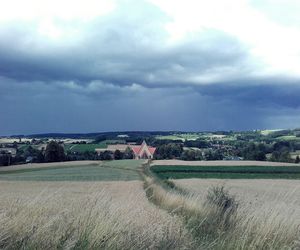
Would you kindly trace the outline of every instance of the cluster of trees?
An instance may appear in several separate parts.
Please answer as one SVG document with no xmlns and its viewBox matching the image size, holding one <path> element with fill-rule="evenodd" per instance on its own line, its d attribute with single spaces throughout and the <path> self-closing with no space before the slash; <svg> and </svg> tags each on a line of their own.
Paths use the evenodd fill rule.
<svg viewBox="0 0 300 250">
<path fill-rule="evenodd" d="M 132 150 L 129 148 L 128 148 L 123 152 L 119 150 L 114 151 L 114 152 L 106 150 L 104 151 L 99 154 L 95 152 L 90 151 L 86 151 L 82 153 L 76 152 L 67 152 L 66 156 L 66 160 L 70 161 L 85 160 L 111 160 L 116 159 L 114 160 L 129 159 L 133 159 L 134 156 Z"/>
<path fill-rule="evenodd" d="M 203 151 L 198 150 L 194 150 L 188 149 L 189 150 L 184 150 L 180 158 L 181 160 L 192 161 L 207 160 L 205 161 L 219 160 L 223 160 L 224 156 L 220 150 L 217 150 L 207 149 Z"/>
<path fill-rule="evenodd" d="M 0 166 L 7 166 L 11 164 L 12 164 L 12 158 L 11 154 L 4 151 L 0 151 Z"/>
<path fill-rule="evenodd" d="M 233 148 L 228 155 L 227 148 L 207 148 L 203 150 L 208 145 L 203 143 L 199 140 L 200 141 L 194 141 L 189 144 L 194 146 L 198 143 L 201 143 L 202 150 L 198 150 L 188 149 L 183 150 L 184 143 L 170 143 L 158 145 L 154 158 L 157 159 L 180 159 L 189 161 L 200 160 L 221 160 L 232 157 L 240 157 L 245 160 L 264 161 L 268 160 L 280 162 L 292 162 L 299 163 L 300 161 L 299 157 L 296 158 L 296 160 L 292 159 L 290 153 L 296 149 L 299 149 L 299 145 L 294 143 L 282 141 L 277 142 L 268 144 L 264 143 L 246 142 L 235 142 L 232 147 Z M 267 159 L 266 155 L 269 155 Z"/>
<path fill-rule="evenodd" d="M 66 156 L 64 151 L 64 147 L 60 144 L 54 141 L 52 141 L 48 143 L 45 151 L 45 161 L 48 162 L 57 162 L 64 161 L 66 160 Z"/>
<path fill-rule="evenodd" d="M 279 141 L 275 143 L 267 143 L 269 144 L 263 143 L 245 143 L 241 146 L 239 147 L 243 148 L 238 152 L 239 156 L 241 156 L 246 160 L 252 160 L 263 161 L 270 160 L 276 162 L 294 162 L 298 163 L 298 156 L 295 161 L 291 157 L 290 153 L 296 150 L 298 150 L 300 145 L 296 143 L 292 142 L 284 141 Z M 267 159 L 266 155 L 270 155 L 271 156 Z"/>
<path fill-rule="evenodd" d="M 286 162 L 291 162 L 295 161 L 291 158 L 290 153 L 292 151 L 294 151 L 294 145 L 293 143 L 281 141 L 282 142 L 278 142 L 273 145 L 273 149 L 272 154 L 270 159 L 271 161 Z"/>
<path fill-rule="evenodd" d="M 115 150 L 114 152 L 108 151 L 101 152 L 99 156 L 98 157 L 99 160 L 111 160 L 113 159 L 117 160 L 128 159 L 133 159 L 134 156 L 132 150 L 129 148 L 128 148 L 123 152 L 119 150 Z"/>
<path fill-rule="evenodd" d="M 248 160 L 265 161 L 266 159 L 266 157 L 267 149 L 265 145 L 261 143 L 259 144 L 251 143 L 247 145 L 241 150 L 241 157 L 243 157 L 243 159 Z"/>
<path fill-rule="evenodd" d="M 206 148 L 210 147 L 210 143 L 207 141 L 202 139 L 198 139 L 196 140 L 187 140 L 184 142 L 184 146 L 187 147 L 205 148 Z"/>
<path fill-rule="evenodd" d="M 199 160 L 221 160 L 223 159 L 223 155 L 220 150 L 217 150 L 207 149 L 203 151 L 199 150 L 187 149 L 183 150 L 183 145 L 179 143 L 170 143 L 163 145 L 159 145 L 156 149 L 156 151 L 154 157 L 156 159 L 178 159 L 190 161 Z"/>
<path fill-rule="evenodd" d="M 24 150 L 17 150 L 16 156 L 12 157 L 10 153 L 2 152 L 0 152 L 0 166 L 5 166 L 13 164 L 24 163 L 27 161 L 36 163 L 51 162 L 58 162 L 68 160 L 64 151 L 64 147 L 60 144 L 54 141 L 50 141 L 47 145 L 46 149 L 42 148 L 43 149 L 39 150 L 35 148 L 30 145 Z"/>
<path fill-rule="evenodd" d="M 289 152 L 287 151 L 274 151 L 271 156 L 270 160 L 276 162 L 293 162 L 292 158 L 291 157 Z"/>
<path fill-rule="evenodd" d="M 170 143 L 166 144 L 160 145 L 156 148 L 156 151 L 154 157 L 156 159 L 170 159 L 179 158 L 183 152 L 183 147 L 181 144 L 175 143 Z"/>
<path fill-rule="evenodd" d="M 188 161 L 192 161 L 203 160 L 203 155 L 201 151 L 199 150 L 184 150 L 181 155 L 180 158 L 182 160 Z"/>
</svg>

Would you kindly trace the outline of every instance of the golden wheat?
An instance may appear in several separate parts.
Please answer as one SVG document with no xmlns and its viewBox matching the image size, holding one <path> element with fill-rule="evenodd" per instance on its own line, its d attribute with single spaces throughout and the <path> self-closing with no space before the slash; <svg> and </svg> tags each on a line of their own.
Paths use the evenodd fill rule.
<svg viewBox="0 0 300 250">
<path fill-rule="evenodd" d="M 130 182 L 75 182 L 0 182 L 1 193 L 0 216 L 0 247 L 9 249 L 26 248 L 51 249 L 58 248 L 71 249 L 75 248 L 82 249 L 100 248 L 113 249 L 154 249 L 158 248 L 175 249 L 182 248 L 189 244 L 188 236 L 181 223 L 178 219 L 171 216 L 165 211 L 159 209 L 147 201 L 142 187 L 142 183 L 138 181 Z"/>
<path fill-rule="evenodd" d="M 174 183 L 180 188 L 189 192 L 194 202 L 198 202 L 198 207 L 203 206 L 207 192 L 212 186 L 223 185 L 227 187 L 231 194 L 235 195 L 239 205 L 238 213 L 236 218 L 237 224 L 233 231 L 224 237 L 226 244 L 224 243 L 223 248 L 232 249 L 282 249 L 283 247 L 289 249 L 296 249 L 300 248 L 300 184 L 299 180 L 228 180 L 206 179 L 185 179 L 181 180 L 175 180 Z"/>
</svg>

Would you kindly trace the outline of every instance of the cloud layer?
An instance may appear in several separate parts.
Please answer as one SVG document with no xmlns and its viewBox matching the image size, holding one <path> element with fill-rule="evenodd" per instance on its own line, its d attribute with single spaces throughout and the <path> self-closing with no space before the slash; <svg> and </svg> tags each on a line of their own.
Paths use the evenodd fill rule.
<svg viewBox="0 0 300 250">
<path fill-rule="evenodd" d="M 52 2 L 42 5 L 38 1 L 30 0 L 21 9 L 15 10 L 16 2 L 3 3 L 0 12 L 0 97 L 1 112 L 0 134 L 51 132 L 80 132 L 124 130 L 219 130 L 231 129 L 238 130 L 264 128 L 297 127 L 300 120 L 300 102 L 298 97 L 300 88 L 300 50 L 298 46 L 300 21 L 293 9 L 300 6 L 296 1 L 278 2 L 273 5 L 278 8 L 283 4 L 288 18 L 284 20 L 271 5 L 269 1 L 230 1 L 226 3 L 188 0 L 183 6 L 181 1 L 146 1 L 124 0 L 116 1 Z"/>
</svg>

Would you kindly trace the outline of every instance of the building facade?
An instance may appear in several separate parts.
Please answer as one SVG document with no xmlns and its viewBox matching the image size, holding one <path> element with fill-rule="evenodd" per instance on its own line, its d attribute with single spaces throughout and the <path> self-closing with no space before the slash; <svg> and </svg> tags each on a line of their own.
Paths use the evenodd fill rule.
<svg viewBox="0 0 300 250">
<path fill-rule="evenodd" d="M 156 149 L 155 147 L 151 147 L 147 145 L 145 141 L 142 141 L 144 142 L 140 145 L 139 146 L 135 145 L 130 146 L 134 154 L 135 159 L 153 159 L 154 154 Z"/>
<path fill-rule="evenodd" d="M 120 152 L 125 152 L 125 150 L 129 148 L 132 150 L 134 157 L 134 159 L 153 159 L 154 154 L 156 150 L 156 148 L 154 147 L 148 146 L 144 140 L 143 143 L 140 145 L 136 145 L 120 144 L 108 145 L 108 147 L 106 148 L 96 148 L 95 150 L 99 156 L 102 152 L 108 151 L 112 153 L 112 154 L 117 150 L 122 151 Z"/>
</svg>

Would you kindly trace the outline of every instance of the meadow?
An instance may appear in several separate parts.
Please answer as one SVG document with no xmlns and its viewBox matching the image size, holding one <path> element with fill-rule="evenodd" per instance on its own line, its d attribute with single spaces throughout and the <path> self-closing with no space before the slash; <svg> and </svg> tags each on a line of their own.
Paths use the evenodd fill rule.
<svg viewBox="0 0 300 250">
<path fill-rule="evenodd" d="M 233 140 L 237 139 L 233 136 L 229 136 L 216 134 L 210 133 L 173 133 L 175 134 L 167 135 L 160 135 L 155 137 L 156 139 L 163 140 L 170 140 L 187 141 L 194 141 L 198 139 L 207 140 Z"/>
<path fill-rule="evenodd" d="M 285 136 L 281 136 L 276 138 L 276 140 L 283 141 L 300 141 L 300 137 L 294 136 L 296 135 L 287 135 Z"/>
<path fill-rule="evenodd" d="M 87 151 L 90 152 L 95 152 L 95 149 L 99 148 L 104 149 L 108 147 L 106 146 L 112 144 L 112 145 L 120 143 L 120 144 L 124 144 L 126 142 L 123 140 L 106 140 L 98 143 L 77 144 L 72 143 L 64 143 L 64 147 L 65 151 L 69 151 L 74 152 L 83 153 Z"/>
<path fill-rule="evenodd" d="M 139 180 L 140 177 L 137 171 L 136 172 L 137 167 L 141 165 L 141 161 L 137 161 L 133 162 L 124 160 L 124 161 L 117 162 L 111 161 L 112 162 L 83 163 L 75 166 L 67 162 L 63 165 L 59 165 L 51 164 L 46 167 L 24 168 L 26 167 L 10 170 L 9 169 L 0 171 L 0 180 L 23 181 L 92 181 L 107 181 L 130 180 Z"/>
<path fill-rule="evenodd" d="M 188 133 L 178 134 L 174 133 L 176 134 L 168 135 L 157 136 L 154 138 L 162 140 L 179 140 L 183 141 L 188 140 L 197 140 L 200 136 L 200 134 L 196 133 Z"/>
<path fill-rule="evenodd" d="M 95 152 L 95 149 L 98 148 L 106 148 L 107 146 L 107 144 L 106 143 L 102 143 L 94 144 L 90 143 L 92 144 L 64 144 L 64 147 L 66 151 L 77 152 L 84 153 L 82 152 L 90 151 Z"/>
</svg>

